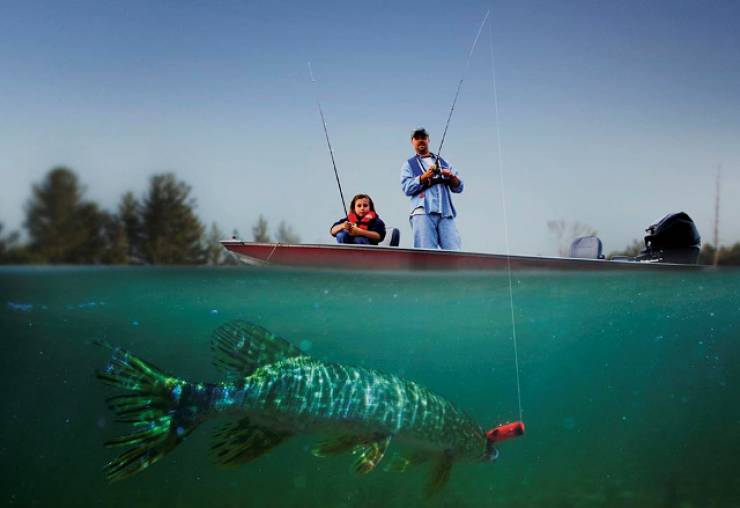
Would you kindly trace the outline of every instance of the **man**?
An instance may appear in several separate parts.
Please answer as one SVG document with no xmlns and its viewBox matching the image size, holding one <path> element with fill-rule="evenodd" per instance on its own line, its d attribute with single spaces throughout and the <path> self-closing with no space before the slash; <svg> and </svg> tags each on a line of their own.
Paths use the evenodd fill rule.
<svg viewBox="0 0 740 508">
<path fill-rule="evenodd" d="M 456 211 L 452 202 L 451 193 L 460 193 L 463 189 L 463 183 L 451 165 L 439 157 L 439 169 L 436 164 L 438 158 L 429 151 L 429 135 L 423 127 L 412 131 L 411 142 L 416 154 L 405 162 L 401 170 L 401 186 L 405 194 L 411 198 L 411 209 L 410 222 L 412 228 L 415 248 L 423 248 L 451 250 L 459 250 L 462 245 L 455 223 Z"/>
</svg>

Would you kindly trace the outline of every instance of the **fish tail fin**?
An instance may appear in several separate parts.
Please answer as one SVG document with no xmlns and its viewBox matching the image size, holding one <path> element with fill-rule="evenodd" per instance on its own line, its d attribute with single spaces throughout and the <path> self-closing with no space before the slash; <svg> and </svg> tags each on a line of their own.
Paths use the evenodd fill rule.
<svg viewBox="0 0 740 508">
<path fill-rule="evenodd" d="M 153 365 L 126 351 L 101 343 L 97 343 L 114 351 L 105 369 L 96 372 L 97 377 L 102 383 L 127 392 L 106 399 L 108 407 L 117 416 L 116 421 L 131 424 L 133 428 L 132 432 L 107 441 L 104 446 L 130 448 L 103 467 L 108 480 L 114 482 L 127 478 L 155 463 L 179 444 L 199 423 L 197 406 L 182 407 L 183 391 L 192 392 L 192 385 L 183 380 L 167 374 Z"/>
</svg>

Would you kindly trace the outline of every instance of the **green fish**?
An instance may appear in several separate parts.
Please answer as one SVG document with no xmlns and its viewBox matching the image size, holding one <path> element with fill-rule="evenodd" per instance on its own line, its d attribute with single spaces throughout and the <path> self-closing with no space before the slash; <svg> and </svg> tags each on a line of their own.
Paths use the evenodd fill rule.
<svg viewBox="0 0 740 508">
<path fill-rule="evenodd" d="M 104 470 L 110 482 L 125 479 L 155 463 L 179 444 L 204 421 L 220 416 L 231 418 L 215 433 L 211 447 L 212 458 L 221 465 L 237 465 L 251 462 L 294 435 L 311 432 L 326 435 L 327 439 L 316 444 L 312 449 L 314 456 L 325 457 L 347 452 L 355 455 L 353 470 L 366 475 L 378 466 L 392 441 L 410 452 L 396 455 L 387 462 L 386 470 L 401 472 L 422 463 L 433 463 L 432 474 L 426 493 L 433 494 L 444 486 L 456 461 L 493 461 L 499 455 L 492 443 L 524 433 L 524 426 L 518 423 L 485 431 L 466 414 L 442 397 L 413 382 L 373 370 L 320 361 L 307 355 L 289 342 L 252 323 L 238 320 L 226 323 L 213 332 L 211 343 L 215 366 L 226 375 L 226 381 L 218 383 L 193 383 L 169 374 L 124 350 L 114 348 L 111 360 L 105 369 L 95 373 L 102 382 L 127 392 L 107 399 L 108 406 L 119 422 L 132 423 L 133 432 L 104 443 L 109 447 L 128 447 L 126 451 L 107 464 Z"/>
</svg>

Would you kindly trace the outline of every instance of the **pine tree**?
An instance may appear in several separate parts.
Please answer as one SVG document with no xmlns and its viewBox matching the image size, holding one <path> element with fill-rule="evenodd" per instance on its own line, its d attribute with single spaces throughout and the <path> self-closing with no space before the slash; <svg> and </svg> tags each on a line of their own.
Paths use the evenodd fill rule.
<svg viewBox="0 0 740 508">
<path fill-rule="evenodd" d="M 276 237 L 277 242 L 282 243 L 292 244 L 296 244 L 300 242 L 300 238 L 297 233 L 294 232 L 291 226 L 287 225 L 284 221 L 281 221 L 279 225 Z"/>
<path fill-rule="evenodd" d="M 201 244 L 204 228 L 194 212 L 195 200 L 189 197 L 191 188 L 186 184 L 178 180 L 172 173 L 153 176 L 150 181 L 150 188 L 142 207 L 142 255 L 147 262 L 155 264 L 202 264 L 207 256 Z"/>
<path fill-rule="evenodd" d="M 106 249 L 103 255 L 102 261 L 107 264 L 126 264 L 130 261 L 129 252 L 129 245 L 125 226 L 122 220 L 117 215 L 107 215 L 104 230 L 106 241 Z"/>
<path fill-rule="evenodd" d="M 118 207 L 118 217 L 123 227 L 126 239 L 127 247 L 127 255 L 129 263 L 136 263 L 141 262 L 143 258 L 142 249 L 142 228 L 141 205 L 131 192 L 126 192 L 122 197 Z"/>
<path fill-rule="evenodd" d="M 210 265 L 217 265 L 224 264 L 225 254 L 225 250 L 219 242 L 224 239 L 224 235 L 214 221 L 204 239 L 204 247 L 206 251 L 206 263 Z"/>
<path fill-rule="evenodd" d="M 32 196 L 28 204 L 25 225 L 29 235 L 29 249 L 35 261 L 55 263 L 99 263 L 105 249 L 103 229 L 105 224 L 105 216 L 94 203 L 82 201 L 82 191 L 75 173 L 68 168 L 58 167 L 51 170 L 40 184 L 34 185 L 32 189 Z"/>
<path fill-rule="evenodd" d="M 19 234 L 16 230 L 12 232 L 7 236 L 2 236 L 2 230 L 4 229 L 4 225 L 0 222 L 0 263 L 17 263 L 25 261 L 25 249 L 18 244 Z"/>
<path fill-rule="evenodd" d="M 260 214 L 258 218 L 257 223 L 252 227 L 253 239 L 254 242 L 268 243 L 272 241 L 271 240 L 268 230 L 268 224 L 266 219 Z"/>
</svg>

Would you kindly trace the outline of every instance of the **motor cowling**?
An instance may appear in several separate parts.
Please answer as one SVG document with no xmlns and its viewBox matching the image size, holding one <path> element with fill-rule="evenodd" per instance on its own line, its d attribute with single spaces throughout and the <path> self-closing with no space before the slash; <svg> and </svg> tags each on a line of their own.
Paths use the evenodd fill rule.
<svg viewBox="0 0 740 508">
<path fill-rule="evenodd" d="M 646 228 L 646 236 L 644 237 L 645 247 L 640 256 L 640 260 L 654 260 L 669 263 L 694 264 L 697 262 L 701 246 L 701 238 L 693 220 L 684 212 L 679 212 L 666 215 L 658 221 Z"/>
</svg>

